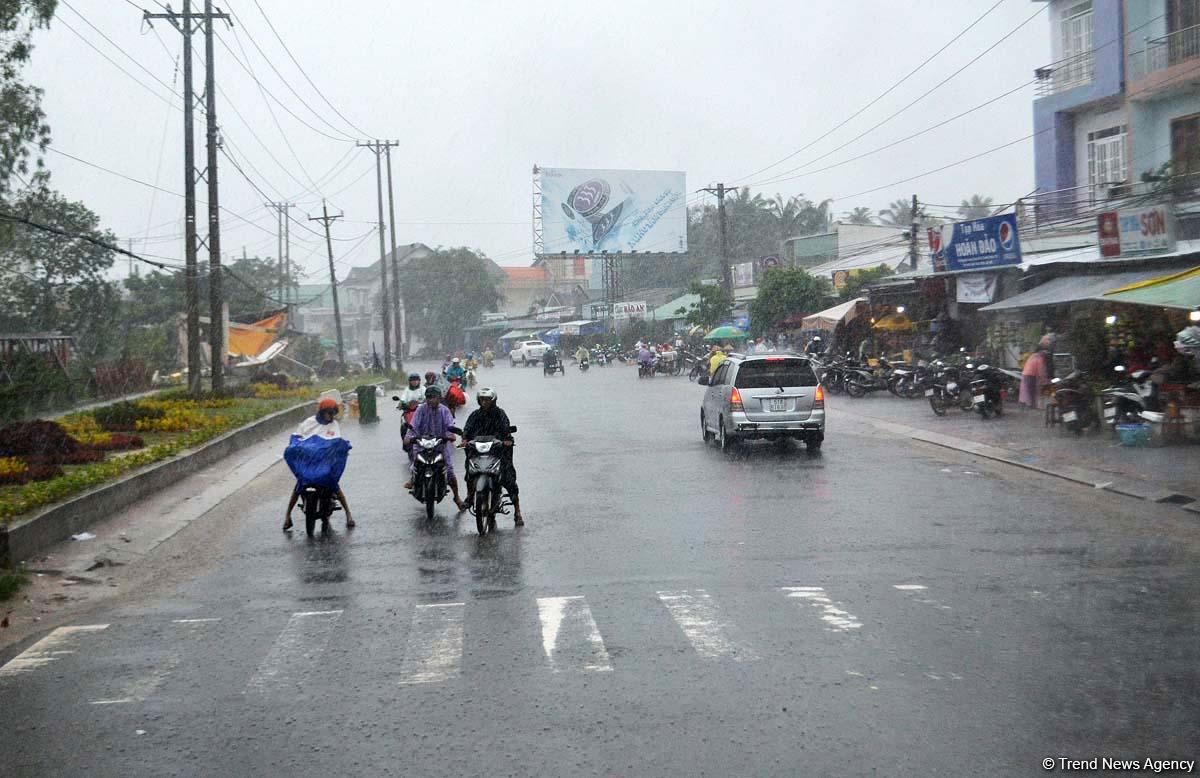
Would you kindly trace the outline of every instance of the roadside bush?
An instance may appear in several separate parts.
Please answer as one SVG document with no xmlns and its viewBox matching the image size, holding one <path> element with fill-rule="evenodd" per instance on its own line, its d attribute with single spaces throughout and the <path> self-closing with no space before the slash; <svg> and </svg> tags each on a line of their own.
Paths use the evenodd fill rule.
<svg viewBox="0 0 1200 778">
<path fill-rule="evenodd" d="M 143 402 L 134 402 L 124 401 L 92 410 L 92 415 L 98 423 L 104 430 L 115 431 L 130 431 L 138 429 L 137 424 L 141 420 L 161 418 L 164 414 L 163 410 Z"/>
<path fill-rule="evenodd" d="M 0 456 L 24 458 L 28 461 L 35 461 L 49 463 L 66 463 L 78 461 L 94 461 L 88 457 L 95 453 L 89 451 L 71 436 L 57 423 L 48 421 L 38 420 L 30 422 L 15 422 L 0 429 Z"/>
</svg>

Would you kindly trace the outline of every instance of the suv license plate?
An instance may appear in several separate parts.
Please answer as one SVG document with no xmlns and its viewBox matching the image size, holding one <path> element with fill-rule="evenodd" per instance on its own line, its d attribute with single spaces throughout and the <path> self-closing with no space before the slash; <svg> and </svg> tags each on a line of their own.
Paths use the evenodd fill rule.
<svg viewBox="0 0 1200 778">
<path fill-rule="evenodd" d="M 788 410 L 788 401 L 785 399 L 771 399 L 769 405 L 769 410 L 772 412 L 784 412 Z"/>
<path fill-rule="evenodd" d="M 928 397 L 932 397 L 935 393 L 935 389 L 927 389 L 924 394 L 924 396 Z"/>
<path fill-rule="evenodd" d="M 1073 422 L 1078 419 L 1078 414 L 1073 411 L 1062 414 L 1062 421 L 1068 423 Z"/>
<path fill-rule="evenodd" d="M 974 395 L 973 398 L 973 402 L 977 404 L 982 403 L 986 401 L 986 395 Z"/>
</svg>

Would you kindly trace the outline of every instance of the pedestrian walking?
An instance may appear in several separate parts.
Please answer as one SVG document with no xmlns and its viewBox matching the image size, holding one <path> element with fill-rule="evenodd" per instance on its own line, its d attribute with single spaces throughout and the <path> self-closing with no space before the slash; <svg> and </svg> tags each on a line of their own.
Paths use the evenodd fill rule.
<svg viewBox="0 0 1200 778">
<path fill-rule="evenodd" d="M 1035 409 L 1040 406 L 1038 401 L 1044 386 L 1049 383 L 1049 354 L 1048 349 L 1050 341 L 1047 337 L 1043 337 L 1036 350 L 1028 357 L 1022 370 L 1022 377 L 1019 394 L 1019 403 L 1031 409 Z"/>
</svg>

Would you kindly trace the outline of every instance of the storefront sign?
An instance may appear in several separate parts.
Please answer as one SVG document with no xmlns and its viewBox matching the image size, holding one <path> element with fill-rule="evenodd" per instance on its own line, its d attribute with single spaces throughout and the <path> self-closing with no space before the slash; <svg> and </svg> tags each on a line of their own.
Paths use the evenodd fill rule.
<svg viewBox="0 0 1200 778">
<path fill-rule="evenodd" d="M 647 301 L 638 301 L 636 302 L 619 302 L 614 304 L 613 309 L 613 318 L 620 320 L 637 318 L 638 319 L 644 318 L 647 312 Z"/>
<path fill-rule="evenodd" d="M 1121 257 L 1173 251 L 1175 247 L 1173 215 L 1169 205 L 1156 205 L 1139 208 L 1105 212 L 1098 215 L 1098 241 L 1102 257 Z"/>
<path fill-rule="evenodd" d="M 995 295 L 997 278 L 995 274 L 979 273 L 981 274 L 965 274 L 955 277 L 956 287 L 956 301 L 960 303 L 991 303 Z"/>
<path fill-rule="evenodd" d="M 978 270 L 1020 264 L 1021 256 L 1015 213 L 955 223 L 941 226 L 936 237 L 930 235 L 931 257 L 935 271 Z"/>
</svg>

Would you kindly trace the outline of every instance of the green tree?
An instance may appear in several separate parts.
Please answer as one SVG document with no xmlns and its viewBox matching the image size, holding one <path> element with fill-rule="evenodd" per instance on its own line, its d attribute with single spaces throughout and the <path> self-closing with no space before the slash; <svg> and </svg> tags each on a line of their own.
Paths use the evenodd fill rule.
<svg viewBox="0 0 1200 778">
<path fill-rule="evenodd" d="M 707 330 L 715 327 L 730 317 L 733 305 L 733 297 L 720 286 L 701 284 L 697 282 L 692 284 L 689 289 L 690 293 L 699 295 L 700 300 L 687 308 L 676 309 L 676 314 L 685 313 L 688 324 L 704 326 Z"/>
<path fill-rule="evenodd" d="M 436 249 L 431 257 L 411 260 L 405 269 L 402 291 L 412 333 L 441 352 L 458 346 L 463 342 L 465 328 L 478 322 L 482 313 L 496 310 L 503 298 L 489 269 L 489 264 L 481 254 L 464 247 Z"/>
<path fill-rule="evenodd" d="M 0 201 L 6 200 L 13 173 L 24 175 L 30 172 L 31 145 L 42 151 L 49 144 L 50 134 L 41 105 L 42 90 L 25 82 L 20 71 L 31 57 L 33 31 L 49 26 L 58 0 L 0 0 Z M 39 157 L 36 162 L 39 169 L 42 163 Z"/>
<path fill-rule="evenodd" d="M 75 337 L 77 351 L 87 361 L 111 356 L 117 347 L 115 338 L 119 309 L 117 289 L 103 277 L 114 263 L 115 253 L 91 241 L 114 243 L 115 236 L 100 229 L 99 218 L 82 203 L 73 202 L 50 190 L 38 188 L 22 192 L 13 203 L 14 210 L 31 215 L 39 223 L 63 231 L 64 236 L 22 224 L 14 224 L 7 242 L 0 252 L 0 315 L 0 330 L 33 332 L 60 331 Z"/>
<path fill-rule="evenodd" d="M 815 277 L 802 268 L 772 268 L 766 272 L 759 284 L 757 298 L 750 303 L 749 310 L 752 331 L 756 336 L 776 329 L 789 314 L 808 314 L 822 309 L 832 293 L 831 281 L 823 277 Z"/>
<path fill-rule="evenodd" d="M 910 227 L 913 219 L 911 200 L 900 198 L 892 202 L 885 208 L 879 211 L 879 215 L 881 223 L 888 226 L 905 227 Z"/>
<path fill-rule="evenodd" d="M 896 272 L 885 264 L 881 264 L 877 267 L 851 271 L 846 284 L 839 293 L 843 300 L 848 300 L 858 297 L 863 289 L 878 280 L 892 275 Z"/>
<path fill-rule="evenodd" d="M 847 213 L 847 223 L 858 225 L 871 225 L 875 224 L 872 211 L 869 207 L 859 206 Z"/>
<path fill-rule="evenodd" d="M 969 200 L 963 199 L 960 206 L 957 210 L 958 215 L 964 220 L 980 219 L 990 215 L 994 209 L 993 202 L 993 198 L 974 194 Z"/>
</svg>

